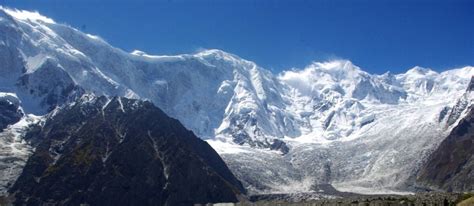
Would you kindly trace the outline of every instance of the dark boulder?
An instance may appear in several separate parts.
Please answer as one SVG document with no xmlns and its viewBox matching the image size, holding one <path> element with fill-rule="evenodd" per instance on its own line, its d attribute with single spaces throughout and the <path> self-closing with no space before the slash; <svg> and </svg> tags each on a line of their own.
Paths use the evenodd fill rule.
<svg viewBox="0 0 474 206">
<path fill-rule="evenodd" d="M 15 97 L 8 94 L 6 94 L 2 97 L 0 97 L 0 132 L 2 132 L 8 125 L 13 124 L 19 121 L 24 114 L 21 110 L 18 99 Z"/>
</svg>

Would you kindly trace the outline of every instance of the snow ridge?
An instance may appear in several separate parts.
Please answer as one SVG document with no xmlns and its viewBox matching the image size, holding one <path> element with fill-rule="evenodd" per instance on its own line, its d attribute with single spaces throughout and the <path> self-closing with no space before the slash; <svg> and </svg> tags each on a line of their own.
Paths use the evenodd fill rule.
<svg viewBox="0 0 474 206">
<path fill-rule="evenodd" d="M 406 190 L 411 187 L 407 183 L 422 160 L 450 131 L 449 122 L 458 120 L 462 115 L 444 118 L 452 108 L 457 108 L 458 99 L 465 98 L 459 104 L 472 105 L 472 95 L 464 95 L 474 72 L 474 67 L 458 68 L 439 73 L 426 68 L 415 67 L 402 74 L 369 74 L 347 60 L 315 62 L 302 69 L 294 69 L 274 74 L 252 62 L 217 49 L 202 50 L 193 54 L 166 56 L 149 55 L 141 51 L 126 52 L 111 46 L 98 36 L 83 33 L 72 27 L 57 23 L 39 13 L 0 8 L 0 65 L 7 65 L 0 68 L 0 92 L 16 93 L 26 113 L 44 115 L 65 103 L 81 97 L 81 102 L 94 101 L 94 96 L 82 95 L 88 92 L 96 94 L 149 100 L 198 136 L 209 141 L 241 179 L 256 192 L 277 191 L 279 186 L 301 182 L 306 185 L 310 179 L 315 184 L 333 183 L 343 188 L 361 187 L 394 190 Z M 260 182 L 248 178 L 259 172 Z M 242 165 L 247 165 L 248 169 L 242 169 Z M 271 172 L 260 173 L 264 169 Z"/>
</svg>

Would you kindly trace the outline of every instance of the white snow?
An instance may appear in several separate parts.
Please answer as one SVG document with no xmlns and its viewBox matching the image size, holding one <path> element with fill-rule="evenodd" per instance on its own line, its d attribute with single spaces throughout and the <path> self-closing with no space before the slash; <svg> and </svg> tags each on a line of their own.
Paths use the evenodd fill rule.
<svg viewBox="0 0 474 206">
<path fill-rule="evenodd" d="M 2 132 L 0 132 L 0 194 L 4 194 L 8 188 L 16 179 L 20 174 L 28 158 L 32 152 L 32 147 L 22 138 L 25 134 L 26 130 L 30 125 L 39 123 L 42 119 L 42 117 L 36 116 L 31 114 L 24 117 L 18 122 L 12 125 L 10 125 Z"/>
<path fill-rule="evenodd" d="M 90 38 L 95 40 L 99 40 L 103 41 L 102 38 L 101 38 L 98 36 L 90 34 L 85 34 Z"/>
<path fill-rule="evenodd" d="M 26 63 L 27 73 L 31 73 L 35 71 L 35 70 L 41 66 L 48 57 L 46 55 L 39 53 L 41 54 L 34 55 L 36 56 L 28 57 L 26 59 Z"/>
<path fill-rule="evenodd" d="M 40 21 L 46 23 L 53 24 L 56 22 L 50 18 L 44 16 L 40 14 L 36 11 L 19 10 L 15 9 L 4 8 L 0 6 L 0 9 L 4 10 L 7 13 L 17 19 L 22 20 Z"/>
<path fill-rule="evenodd" d="M 15 93 L 1 92 L 0 93 L 0 100 L 5 100 L 11 103 L 12 104 L 16 105 L 20 105 L 20 101 L 18 97 Z"/>
<path fill-rule="evenodd" d="M 120 107 L 119 107 L 122 112 L 125 113 L 124 107 L 122 102 L 121 97 L 118 97 L 117 99 Z"/>
<path fill-rule="evenodd" d="M 390 190 L 382 187 L 380 188 L 370 188 L 353 186 L 349 187 L 344 186 L 340 186 L 337 184 L 334 185 L 339 191 L 344 192 L 350 192 L 354 193 L 372 195 L 376 194 L 381 195 L 391 194 L 402 195 L 411 195 L 415 193 L 413 192 L 400 191 L 394 190 Z"/>
<path fill-rule="evenodd" d="M 119 85 L 119 83 L 118 83 L 111 78 L 104 74 L 101 70 L 96 67 L 92 70 L 95 72 L 101 77 L 106 80 L 106 81 L 112 85 L 114 85 L 116 87 L 120 86 Z"/>
<path fill-rule="evenodd" d="M 150 55 L 142 51 L 138 50 L 135 50 L 130 53 L 130 54 L 135 56 L 137 57 L 141 57 L 149 61 L 158 62 L 158 61 L 167 62 L 183 60 L 185 59 L 184 55 L 162 55 Z"/>
<path fill-rule="evenodd" d="M 234 143 L 230 142 L 226 142 L 221 140 L 206 140 L 208 144 L 212 146 L 219 154 L 235 154 L 244 152 L 248 152 L 249 149 L 252 149 L 248 147 L 243 147 Z"/>
<path fill-rule="evenodd" d="M 439 73 L 429 69 L 417 67 L 400 74 L 387 73 L 380 75 L 369 74 L 348 60 L 338 60 L 312 63 L 305 68 L 289 70 L 274 74 L 252 62 L 217 49 L 204 50 L 191 54 L 165 56 L 151 55 L 141 51 L 126 52 L 109 45 L 98 37 L 83 33 L 76 29 L 59 24 L 37 13 L 0 8 L 17 19 L 19 29 L 0 31 L 0 35 L 19 36 L 23 38 L 9 38 L 2 44 L 14 47 L 21 59 L 6 59 L 5 65 L 16 65 L 21 62 L 17 67 L 8 67 L 8 80 L 0 76 L 0 91 L 16 93 L 26 109 L 34 114 L 40 114 L 49 106 L 44 103 L 48 94 L 61 95 L 60 89 L 75 84 L 92 93 L 150 100 L 170 116 L 179 120 L 183 125 L 208 142 L 222 156 L 232 170 L 253 192 L 262 192 L 255 185 L 265 186 L 267 191 L 293 190 L 292 185 L 305 185 L 309 182 L 337 184 L 339 188 L 357 188 L 362 192 L 366 188 L 376 188 L 381 191 L 404 191 L 406 182 L 425 156 L 442 140 L 453 126 L 446 126 L 446 119 L 439 121 L 440 112 L 447 107 L 452 108 L 463 95 L 474 72 L 474 67 L 468 66 Z M 273 139 L 281 139 L 289 145 L 291 151 L 285 155 L 267 149 Z M 23 74 L 22 68 L 26 68 L 26 73 L 32 75 L 26 86 L 29 90 L 42 91 L 47 87 L 44 94 L 31 94 L 25 89 L 17 85 L 17 81 Z M 40 67 L 47 59 L 57 65 L 57 69 Z M 465 103 L 472 104 L 472 95 L 466 95 Z M 234 144 L 233 138 L 241 138 L 243 145 Z M 92 101 L 94 97 L 85 96 L 83 102 Z M 9 25 L 6 19 L 0 23 Z M 258 147 L 250 147 L 253 142 Z"/>
</svg>

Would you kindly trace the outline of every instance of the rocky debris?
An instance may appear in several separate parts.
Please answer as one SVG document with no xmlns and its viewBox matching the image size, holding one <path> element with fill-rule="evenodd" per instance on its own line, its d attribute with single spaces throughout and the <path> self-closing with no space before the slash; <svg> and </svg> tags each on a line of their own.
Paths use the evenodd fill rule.
<svg viewBox="0 0 474 206">
<path fill-rule="evenodd" d="M 337 190 L 330 184 L 318 184 L 312 186 L 312 191 L 316 192 L 293 193 L 287 194 L 283 193 L 277 194 L 271 194 L 251 195 L 248 199 L 252 202 L 266 201 L 295 203 L 302 202 L 307 202 L 313 200 L 325 200 L 345 198 L 352 198 L 361 196 L 360 194 L 348 192 L 342 192 Z"/>
<path fill-rule="evenodd" d="M 340 198 L 319 196 L 321 197 L 318 199 L 310 199 L 293 201 L 278 199 L 272 199 L 275 197 L 291 196 L 298 195 L 303 196 L 306 194 L 286 194 L 276 195 L 274 194 L 266 196 L 271 199 L 265 199 L 260 194 L 260 199 L 252 201 L 224 204 L 230 206 L 272 206 L 276 205 L 281 206 L 453 206 L 466 199 L 465 194 L 455 193 L 418 193 L 413 195 L 360 195 L 355 194 L 351 196 Z M 207 204 L 210 205 L 221 205 L 219 204 Z M 312 197 L 317 197 L 313 195 L 309 195 Z"/>
<path fill-rule="evenodd" d="M 50 114 L 42 129 L 29 132 L 26 138 L 33 142 L 37 141 L 35 151 L 29 159 L 22 173 L 9 192 L 15 197 L 15 205 L 40 205 L 47 204 L 78 205 L 82 204 L 95 205 L 191 205 L 195 203 L 220 202 L 237 202 L 239 197 L 245 192 L 240 182 L 236 179 L 216 152 L 206 143 L 187 130 L 176 120 L 168 117 L 151 103 L 117 97 L 112 99 L 85 95 L 78 101 Z"/>
<path fill-rule="evenodd" d="M 287 154 L 289 152 L 289 148 L 284 141 L 278 139 L 274 139 L 272 144 L 270 145 L 270 149 L 272 150 L 276 150 L 281 152 L 283 154 Z"/>
<path fill-rule="evenodd" d="M 282 156 L 288 153 L 290 149 L 284 141 L 279 139 L 263 138 L 257 141 L 251 139 L 245 131 L 241 130 L 236 130 L 233 135 L 233 142 L 240 145 L 247 145 L 251 147 L 259 148 L 264 149 L 268 149 L 281 152 Z"/>
<path fill-rule="evenodd" d="M 350 197 L 338 198 L 323 198 L 316 200 L 305 200 L 297 202 L 277 201 L 265 201 L 265 200 L 254 202 L 245 202 L 234 204 L 235 205 L 242 205 L 262 206 L 277 205 L 284 206 L 288 205 L 295 206 L 425 206 L 430 205 L 435 206 L 454 205 L 460 200 L 461 194 L 451 193 L 421 193 L 413 195 L 355 195 Z"/>
<path fill-rule="evenodd" d="M 313 200 L 328 199 L 333 199 L 337 198 L 337 196 L 329 195 L 321 193 L 313 192 L 315 193 L 305 193 L 283 194 L 270 194 L 254 195 L 250 196 L 250 201 L 255 203 L 262 202 L 283 202 L 292 203 L 305 202 Z"/>
</svg>

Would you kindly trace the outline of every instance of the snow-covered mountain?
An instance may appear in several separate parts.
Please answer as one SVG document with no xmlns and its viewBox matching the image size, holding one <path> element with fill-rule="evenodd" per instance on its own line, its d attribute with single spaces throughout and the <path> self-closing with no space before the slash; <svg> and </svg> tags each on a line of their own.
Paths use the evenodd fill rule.
<svg viewBox="0 0 474 206">
<path fill-rule="evenodd" d="M 11 93 L 17 96 L 24 112 L 31 115 L 45 115 L 56 107 L 69 102 L 87 92 L 98 94 L 150 100 L 168 115 L 175 118 L 198 136 L 207 140 L 222 156 L 232 170 L 252 192 L 312 191 L 315 184 L 332 183 L 340 189 L 363 192 L 370 188 L 380 191 L 409 190 L 411 180 L 427 155 L 436 148 L 462 116 L 465 102 L 472 105 L 471 96 L 464 100 L 464 93 L 474 72 L 474 67 L 458 68 L 439 73 L 426 68 L 416 67 L 402 74 L 387 73 L 382 75 L 369 74 L 347 60 L 316 62 L 303 69 L 290 70 L 275 74 L 235 55 L 219 50 L 206 50 L 191 54 L 168 56 L 154 56 L 141 51 L 126 52 L 110 45 L 100 37 L 84 33 L 67 25 L 58 23 L 35 12 L 23 11 L 0 8 L 0 92 Z M 0 144 L 11 144 L 0 137 Z"/>
<path fill-rule="evenodd" d="M 424 69 L 427 73 L 421 73 L 419 68 L 412 69 L 404 74 L 394 75 L 369 75 L 371 83 L 361 84 L 364 72 L 359 71 L 357 76 L 350 75 L 344 76 L 355 79 L 346 84 L 347 79 L 330 81 L 337 78 L 337 70 L 329 70 L 334 72 L 329 80 L 322 77 L 327 74 L 329 66 L 335 62 L 322 64 L 318 63 L 303 70 L 283 73 L 279 78 L 295 85 L 293 89 L 293 106 L 298 106 L 291 111 L 306 117 L 307 130 L 299 137 L 291 137 L 287 136 L 283 139 L 289 147 L 289 153 L 285 155 L 274 152 L 225 145 L 217 141 L 210 141 L 240 179 L 254 192 L 280 192 L 284 193 L 318 191 L 314 185 L 330 183 L 339 190 L 363 193 L 388 193 L 412 191 L 416 190 L 415 178 L 419 168 L 431 153 L 449 133 L 459 120 L 466 115 L 468 106 L 472 105 L 474 96 L 466 89 L 474 71 L 473 67 L 455 69 L 440 73 Z M 362 97 L 354 94 L 363 93 L 354 91 L 364 91 Z M 320 81 L 323 88 L 318 90 Z M 320 78 L 312 80 L 313 75 Z M 304 95 L 309 93 L 322 95 Z M 337 68 L 344 68 L 347 63 Z"/>
</svg>

